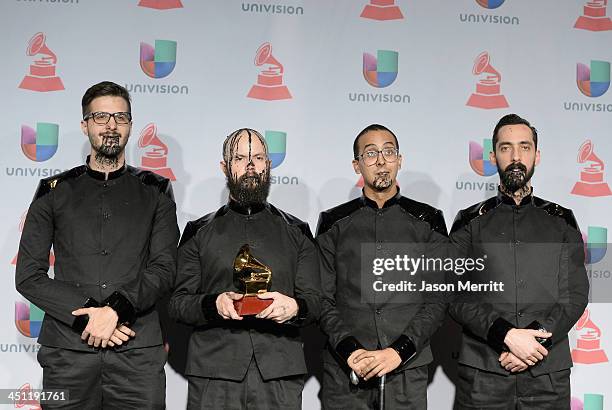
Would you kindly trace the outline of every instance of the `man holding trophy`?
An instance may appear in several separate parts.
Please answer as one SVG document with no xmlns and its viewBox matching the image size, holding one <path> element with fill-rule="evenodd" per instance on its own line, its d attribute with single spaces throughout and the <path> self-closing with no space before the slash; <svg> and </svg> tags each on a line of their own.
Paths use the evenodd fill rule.
<svg viewBox="0 0 612 410">
<path fill-rule="evenodd" d="M 169 306 L 170 316 L 195 328 L 189 343 L 186 373 L 189 381 L 188 409 L 248 408 L 253 409 L 299 409 L 306 370 L 299 327 L 311 323 L 318 318 L 320 309 L 318 252 L 307 224 L 267 203 L 270 184 L 270 163 L 266 142 L 260 133 L 251 129 L 239 129 L 228 136 L 224 142 L 221 168 L 226 176 L 229 193 L 229 202 L 217 211 L 187 224 L 179 245 L 177 280 Z"/>
</svg>

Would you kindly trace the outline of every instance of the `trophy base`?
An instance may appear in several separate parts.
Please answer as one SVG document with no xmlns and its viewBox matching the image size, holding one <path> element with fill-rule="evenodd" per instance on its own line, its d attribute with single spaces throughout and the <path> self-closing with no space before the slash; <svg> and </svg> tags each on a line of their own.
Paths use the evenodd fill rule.
<svg viewBox="0 0 612 410">
<path fill-rule="evenodd" d="M 612 30 L 612 21 L 609 17 L 607 18 L 595 18 L 584 16 L 580 16 L 575 23 L 574 28 L 586 30 L 591 31 L 607 31 Z"/>
<path fill-rule="evenodd" d="M 398 6 L 383 7 L 379 7 L 371 5 L 366 5 L 361 13 L 360 17 L 370 19 L 382 21 L 388 20 L 392 20 L 403 19 L 403 14 Z"/>
<path fill-rule="evenodd" d="M 509 105 L 504 95 L 482 95 L 473 93 L 467 101 L 466 105 L 478 108 L 489 109 L 507 108 Z"/>
<path fill-rule="evenodd" d="M 262 86 L 257 84 L 253 85 L 247 96 L 247 97 L 256 99 L 265 100 L 274 100 L 291 99 L 292 97 L 287 87 L 283 85 L 281 86 Z"/>
<path fill-rule="evenodd" d="M 574 349 L 571 353 L 573 363 L 588 364 L 602 363 L 609 362 L 606 353 L 602 349 L 594 350 L 584 350 Z"/>
<path fill-rule="evenodd" d="M 42 92 L 63 90 L 65 89 L 63 83 L 59 77 L 37 77 L 26 75 L 22 81 L 19 86 L 19 88 L 34 91 Z"/>
<path fill-rule="evenodd" d="M 255 315 L 259 313 L 272 304 L 273 300 L 271 299 L 260 299 L 256 296 L 244 296 L 242 299 L 233 301 L 234 307 L 239 316 L 246 316 Z"/>
<path fill-rule="evenodd" d="M 571 192 L 571 194 L 591 197 L 608 196 L 612 195 L 612 192 L 608 184 L 604 182 L 602 183 L 587 183 L 579 181 L 574 186 Z"/>
</svg>

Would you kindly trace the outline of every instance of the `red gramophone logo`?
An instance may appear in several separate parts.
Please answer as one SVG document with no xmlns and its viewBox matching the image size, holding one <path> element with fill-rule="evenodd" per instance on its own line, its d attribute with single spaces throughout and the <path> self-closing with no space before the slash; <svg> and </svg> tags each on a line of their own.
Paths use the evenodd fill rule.
<svg viewBox="0 0 612 410">
<path fill-rule="evenodd" d="M 30 70 L 29 74 L 25 76 L 19 86 L 19 88 L 42 92 L 64 90 L 64 86 L 61 79 L 56 74 L 56 70 L 57 56 L 46 45 L 46 39 L 44 33 L 40 32 L 34 35 L 30 40 L 26 52 L 27 55 L 36 58 L 30 66 Z"/>
<path fill-rule="evenodd" d="M 590 317 L 590 310 L 587 308 L 582 315 L 576 324 L 575 327 L 578 336 L 576 348 L 571 351 L 573 363 L 589 364 L 602 363 L 608 362 L 607 355 L 600 345 L 601 339 L 601 330 L 593 322 Z"/>
<path fill-rule="evenodd" d="M 360 17 L 370 19 L 383 21 L 384 20 L 392 20 L 403 19 L 403 15 L 399 7 L 396 5 L 394 0 L 370 0 L 369 4 L 365 5 Z"/>
<path fill-rule="evenodd" d="M 595 155 L 593 145 L 591 140 L 587 140 L 580 146 L 578 155 L 577 162 L 581 164 L 586 164 L 582 169 L 580 173 L 580 180 L 574 185 L 571 194 L 591 197 L 608 196 L 612 195 L 609 185 L 604 180 L 604 164 L 602 160 Z"/>
<path fill-rule="evenodd" d="M 583 11 L 583 15 L 578 18 L 574 26 L 574 28 L 592 31 L 605 31 L 612 30 L 612 20 L 606 15 L 606 11 L 608 0 L 589 0 L 584 6 Z"/>
<path fill-rule="evenodd" d="M 27 209 L 22 215 L 20 219 L 19 228 L 20 235 L 23 231 L 25 222 L 27 214 Z M 50 251 L 49 258 L 49 264 L 50 266 L 54 266 L 55 258 L 53 251 Z M 18 252 L 11 261 L 12 266 L 13 265 L 17 265 L 16 264 L 18 257 Z"/>
<path fill-rule="evenodd" d="M 479 108 L 488 109 L 492 109 L 505 108 L 509 107 L 507 100 L 501 93 L 500 87 L 501 79 L 501 74 L 491 66 L 489 53 L 485 51 L 478 55 L 474 63 L 473 70 L 473 75 L 478 75 L 485 74 L 485 76 L 481 77 L 476 85 L 476 92 L 472 94 L 468 100 L 466 105 Z"/>
<path fill-rule="evenodd" d="M 184 8 L 180 0 L 140 0 L 138 4 L 139 7 L 143 7 L 155 9 L 160 10 L 174 9 L 179 8 Z"/>
<path fill-rule="evenodd" d="M 25 383 L 19 388 L 18 392 L 18 399 L 14 403 L 15 408 L 31 410 L 42 410 L 39 401 L 35 399 L 36 395 L 32 390 L 33 390 L 29 383 Z"/>
<path fill-rule="evenodd" d="M 143 148 L 152 147 L 147 152 L 146 150 L 141 158 L 141 168 L 147 170 L 154 172 L 172 181 L 177 180 L 171 168 L 167 167 L 168 147 L 162 142 L 157 134 L 157 129 L 155 123 L 150 123 L 142 129 L 138 142 L 138 147 Z"/>
<path fill-rule="evenodd" d="M 261 45 L 257 50 L 254 63 L 257 67 L 264 66 L 258 75 L 256 84 L 252 86 L 247 96 L 251 98 L 265 100 L 274 100 L 291 99 L 292 97 L 287 87 L 283 83 L 283 74 L 284 70 L 282 64 L 276 60 L 272 54 L 272 47 L 270 43 L 266 42 Z"/>
</svg>

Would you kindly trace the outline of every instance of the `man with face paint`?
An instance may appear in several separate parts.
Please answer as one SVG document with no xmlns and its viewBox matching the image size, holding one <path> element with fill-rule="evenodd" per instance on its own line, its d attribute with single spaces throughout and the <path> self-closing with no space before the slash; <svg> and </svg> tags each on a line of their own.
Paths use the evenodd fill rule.
<svg viewBox="0 0 612 410">
<path fill-rule="evenodd" d="M 83 96 L 81 129 L 90 141 L 90 153 L 85 164 L 51 177 L 41 180 L 28 212 L 21 239 L 15 277 L 17 290 L 46 313 L 38 341 L 41 345 L 37 358 L 43 369 L 43 389 L 68 389 L 69 401 L 61 403 L 57 408 L 76 409 L 116 409 L 121 408 L 162 409 L 165 405 L 165 352 L 155 303 L 171 290 L 176 267 L 176 248 L 179 235 L 174 201 L 170 181 L 151 172 L 139 170 L 126 164 L 125 151 L 132 125 L 130 97 L 126 89 L 112 82 L 103 82 L 90 87 Z M 48 276 L 50 250 L 52 246 L 55 254 L 54 279 Z"/>
<path fill-rule="evenodd" d="M 363 175 L 364 187 L 362 196 L 321 213 L 318 224 L 316 239 L 321 253 L 321 282 L 323 293 L 320 327 L 328 337 L 327 348 L 324 352 L 324 375 L 322 389 L 323 409 L 379 409 L 379 382 L 384 375 L 386 379 L 384 409 L 425 409 L 427 405 L 428 364 L 433 360 L 429 343 L 430 338 L 440 325 L 445 315 L 446 303 L 439 299 L 424 303 L 384 296 L 372 301 L 363 299 L 362 275 L 367 274 L 362 263 L 364 246 L 375 246 L 377 256 L 394 257 L 393 243 L 421 245 L 428 256 L 441 255 L 446 250 L 448 241 L 446 228 L 442 212 L 428 205 L 402 196 L 396 178 L 402 163 L 397 137 L 387 128 L 373 123 L 358 134 L 353 145 L 353 166 L 356 173 Z M 358 385 L 350 383 L 351 373 Z"/>
<path fill-rule="evenodd" d="M 188 409 L 300 409 L 306 368 L 299 328 L 317 320 L 320 310 L 318 254 L 308 224 L 280 210 L 267 202 L 270 185 L 270 162 L 266 142 L 259 132 L 245 127 L 230 134 L 224 142 L 221 169 L 226 176 L 229 195 L 228 203 L 215 212 L 187 224 L 179 245 L 178 270 L 174 293 L 169 304 L 170 316 L 193 327 L 188 350 L 186 374 L 188 378 Z M 243 244 L 248 244 L 254 257 L 272 269 L 270 290 L 256 297 L 273 302 L 256 316 L 239 316 L 233 302 L 242 298 L 233 282 L 233 261 Z"/>
<path fill-rule="evenodd" d="M 458 381 L 455 402 L 457 409 L 570 409 L 570 369 L 572 365 L 567 334 L 586 308 L 589 287 L 585 269 L 582 238 L 572 211 L 533 195 L 531 179 L 540 160 L 537 131 L 528 121 L 513 113 L 501 118 L 493 132 L 493 151 L 490 155 L 491 162 L 497 166 L 500 179 L 498 195 L 459 212 L 451 230 L 451 239 L 463 255 L 486 256 L 486 280 L 504 281 L 504 292 L 493 296 L 464 293 L 448 310 L 463 327 L 463 339 L 459 358 Z"/>
</svg>

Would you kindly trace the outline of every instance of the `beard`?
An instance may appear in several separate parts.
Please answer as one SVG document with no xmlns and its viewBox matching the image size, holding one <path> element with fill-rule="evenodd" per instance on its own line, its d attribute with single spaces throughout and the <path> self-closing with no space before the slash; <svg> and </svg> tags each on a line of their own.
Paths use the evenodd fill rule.
<svg viewBox="0 0 612 410">
<path fill-rule="evenodd" d="M 387 189 L 392 186 L 393 182 L 393 181 L 389 172 L 383 172 L 381 173 L 377 173 L 372 184 L 372 188 L 376 191 L 383 191 Z"/>
<path fill-rule="evenodd" d="M 121 135 L 118 133 L 106 133 L 100 134 L 101 142 L 96 145 L 94 138 L 90 137 L 90 142 L 95 152 L 95 161 L 106 166 L 113 165 L 117 165 L 120 154 L 124 151 L 127 138 L 123 145 L 121 145 Z"/>
<path fill-rule="evenodd" d="M 502 171 L 498 166 L 498 172 L 503 187 L 510 193 L 514 193 L 524 188 L 533 176 L 535 169 L 535 162 L 529 170 L 527 168 L 523 163 L 512 163 Z"/>
<path fill-rule="evenodd" d="M 269 167 L 259 174 L 244 174 L 236 179 L 232 176 L 227 178 L 227 184 L 231 197 L 243 207 L 249 207 L 253 205 L 262 204 L 266 202 L 269 192 L 271 183 L 269 175 Z"/>
</svg>

